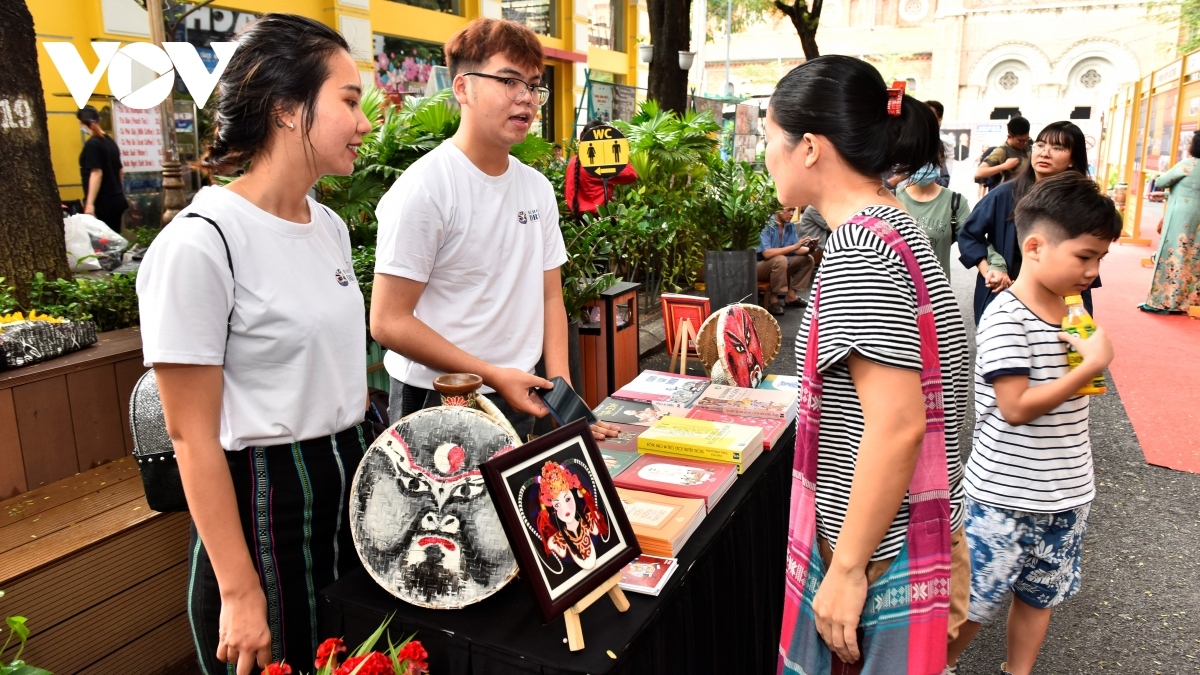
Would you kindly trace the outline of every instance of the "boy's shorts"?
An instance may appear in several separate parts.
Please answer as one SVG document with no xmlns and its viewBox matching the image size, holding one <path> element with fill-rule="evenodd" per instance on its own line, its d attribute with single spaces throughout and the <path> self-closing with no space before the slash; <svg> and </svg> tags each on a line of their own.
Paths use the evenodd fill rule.
<svg viewBox="0 0 1200 675">
<path fill-rule="evenodd" d="M 1037 608 L 1050 608 L 1073 596 L 1079 591 L 1082 545 L 1090 503 L 1059 513 L 1037 513 L 1007 509 L 978 503 L 968 497 L 965 527 L 971 553 L 972 578 L 969 620 L 988 624 L 1000 610 L 1009 590 L 1024 603 Z"/>
</svg>

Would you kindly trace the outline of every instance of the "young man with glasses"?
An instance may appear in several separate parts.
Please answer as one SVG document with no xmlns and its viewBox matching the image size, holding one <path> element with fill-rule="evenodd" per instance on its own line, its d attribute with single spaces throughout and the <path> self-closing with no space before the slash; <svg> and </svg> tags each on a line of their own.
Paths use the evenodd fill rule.
<svg viewBox="0 0 1200 675">
<path fill-rule="evenodd" d="M 553 386 L 533 371 L 543 357 L 547 377 L 561 376 L 569 381 L 567 327 L 559 267 L 567 260 L 554 189 L 543 175 L 509 155 L 511 147 L 525 139 L 541 105 L 549 99 L 550 90 L 542 85 L 543 53 L 536 34 L 520 23 L 480 18 L 466 25 L 444 45 L 454 96 L 461 108 L 461 123 L 455 135 L 412 164 L 381 199 L 376 212 L 379 224 L 371 318 L 372 336 L 389 349 L 384 362 L 392 381 L 389 411 L 392 420 L 440 402 L 431 382 L 442 373 L 476 373 L 484 379 L 483 392 L 501 408 L 523 440 L 533 427 L 533 419 L 549 412 L 530 388 Z"/>
</svg>

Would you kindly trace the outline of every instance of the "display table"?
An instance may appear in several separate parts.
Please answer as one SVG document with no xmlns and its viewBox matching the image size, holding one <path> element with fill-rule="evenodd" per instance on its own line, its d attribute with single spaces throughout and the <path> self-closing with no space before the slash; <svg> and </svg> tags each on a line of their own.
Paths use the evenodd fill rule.
<svg viewBox="0 0 1200 675">
<path fill-rule="evenodd" d="M 628 592 L 631 609 L 619 614 L 611 602 L 599 601 L 580 615 L 586 649 L 569 652 L 562 618 L 543 625 L 525 583 L 518 578 L 489 599 L 461 610 L 429 610 L 406 604 L 384 591 L 360 568 L 322 591 L 320 636 L 343 636 L 351 647 L 361 642 L 390 614 L 393 641 L 414 634 L 428 649 L 431 672 L 446 675 L 476 673 L 535 673 L 543 675 L 574 673 L 625 673 L 643 675 L 655 673 L 774 673 L 782 612 L 784 568 L 794 436 L 792 429 L 740 476 L 679 553 L 679 567 L 658 597 Z"/>
</svg>

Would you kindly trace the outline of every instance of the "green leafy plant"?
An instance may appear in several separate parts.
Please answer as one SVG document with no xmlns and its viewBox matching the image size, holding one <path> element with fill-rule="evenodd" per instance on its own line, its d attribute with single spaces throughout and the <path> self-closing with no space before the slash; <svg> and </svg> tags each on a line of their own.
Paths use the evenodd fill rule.
<svg viewBox="0 0 1200 675">
<path fill-rule="evenodd" d="M 136 288 L 136 274 L 114 274 L 98 278 L 48 279 L 39 271 L 32 282 L 28 304 L 22 309 L 29 310 L 35 309 L 46 314 L 76 321 L 91 320 L 96 323 L 98 331 L 109 331 L 137 325 L 139 321 L 139 312 Z"/>
<path fill-rule="evenodd" d="M 0 316 L 18 311 L 22 308 L 16 298 L 16 289 L 11 285 L 6 283 L 6 279 L 0 276 Z"/>
<path fill-rule="evenodd" d="M 0 664 L 0 675 L 51 675 L 50 671 L 35 667 L 25 663 L 20 658 L 30 635 L 30 631 L 26 624 L 26 617 L 20 616 L 9 616 L 5 620 L 8 630 L 8 634 L 0 650 L 0 654 L 4 653 L 12 643 L 14 636 L 19 642 L 19 647 L 16 653 L 8 665 Z M 4 592 L 0 590 L 0 597 L 4 596 Z"/>
</svg>

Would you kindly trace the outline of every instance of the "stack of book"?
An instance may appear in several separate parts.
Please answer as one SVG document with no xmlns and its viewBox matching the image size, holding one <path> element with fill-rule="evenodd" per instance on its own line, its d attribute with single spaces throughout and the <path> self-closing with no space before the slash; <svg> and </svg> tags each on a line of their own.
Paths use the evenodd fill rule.
<svg viewBox="0 0 1200 675">
<path fill-rule="evenodd" d="M 799 377 L 795 376 L 781 375 L 772 374 L 766 376 L 758 386 L 757 389 L 790 391 L 794 393 L 798 391 L 799 387 Z"/>
<path fill-rule="evenodd" d="M 704 500 L 674 497 L 655 493 L 617 488 L 618 493 L 642 551 L 649 555 L 671 558 L 675 557 L 689 537 L 694 533 L 706 514 Z"/>
<path fill-rule="evenodd" d="M 596 441 L 601 455 L 611 476 L 615 478 L 640 457 L 637 451 L 637 437 L 646 427 L 619 423 L 613 425 L 618 428 L 618 436 Z"/>
<path fill-rule="evenodd" d="M 649 426 L 668 413 L 658 410 L 654 404 L 624 400 L 608 397 L 592 411 L 600 421 L 622 425 Z"/>
<path fill-rule="evenodd" d="M 619 585 L 622 590 L 657 596 L 678 566 L 676 558 L 664 558 L 642 554 L 623 568 Z"/>
<path fill-rule="evenodd" d="M 749 417 L 780 419 L 789 422 L 795 419 L 797 411 L 797 393 L 793 391 L 768 389 L 754 389 L 714 385 L 707 388 L 695 402 L 694 407 L 721 413 Z"/>
<path fill-rule="evenodd" d="M 707 511 L 711 512 L 714 506 L 733 484 L 737 477 L 736 466 L 728 464 L 645 454 L 613 480 L 618 488 L 651 492 L 674 497 L 703 499 Z"/>
<path fill-rule="evenodd" d="M 612 398 L 636 402 L 665 404 L 685 408 L 689 408 L 708 386 L 711 381 L 704 377 L 682 375 L 659 371 L 647 370 L 642 372 L 634 379 L 612 394 Z"/>
<path fill-rule="evenodd" d="M 739 474 L 744 472 L 764 450 L 763 429 L 757 426 L 747 426 L 682 417 L 666 416 L 638 435 L 638 452 L 644 454 L 651 454 L 724 463 L 735 465 Z"/>
<path fill-rule="evenodd" d="M 762 428 L 764 449 L 770 451 L 791 423 L 786 420 L 775 418 L 750 417 L 735 415 L 730 415 L 701 408 L 691 408 L 686 416 L 690 418 L 746 426 L 757 426 Z"/>
</svg>

